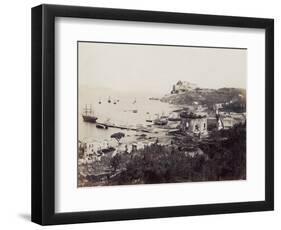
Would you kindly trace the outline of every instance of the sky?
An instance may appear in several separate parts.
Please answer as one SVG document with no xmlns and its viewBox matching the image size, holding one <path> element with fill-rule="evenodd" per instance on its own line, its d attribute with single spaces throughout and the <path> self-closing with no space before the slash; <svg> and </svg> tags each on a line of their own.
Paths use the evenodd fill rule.
<svg viewBox="0 0 281 230">
<path fill-rule="evenodd" d="M 142 45 L 130 44 L 82 42 L 78 42 L 78 69 L 79 87 L 85 87 L 96 89 L 108 89 L 123 92 L 142 92 L 140 93 L 152 92 L 163 95 L 170 92 L 173 84 L 180 80 L 194 83 L 201 88 L 220 88 L 225 87 L 246 88 L 247 68 L 247 49 L 241 49 L 212 48 L 194 47 Z"/>
</svg>

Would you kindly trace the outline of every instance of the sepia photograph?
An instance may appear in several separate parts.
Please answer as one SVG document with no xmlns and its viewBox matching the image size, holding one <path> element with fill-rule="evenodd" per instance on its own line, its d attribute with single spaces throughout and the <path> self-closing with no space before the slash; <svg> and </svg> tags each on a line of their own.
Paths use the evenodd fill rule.
<svg viewBox="0 0 281 230">
<path fill-rule="evenodd" d="M 88 6 L 71 6 L 43 4 L 32 8 L 31 39 L 31 146 L 31 194 L 31 220 L 37 224 L 46 225 L 133 220 L 268 211 L 274 211 L 274 101 L 274 19 L 244 16 L 190 13 L 183 8 L 183 12 L 154 11 L 148 6 L 146 10 L 123 8 L 108 8 Z M 12 130 L 9 122 L 7 127 Z"/>
<path fill-rule="evenodd" d="M 77 187 L 150 184 L 203 182 L 235 180 L 246 180 L 246 101 L 247 79 L 247 48 L 146 44 L 82 41 L 77 41 L 77 77 L 78 84 L 77 127 L 78 131 L 77 150 Z"/>
</svg>

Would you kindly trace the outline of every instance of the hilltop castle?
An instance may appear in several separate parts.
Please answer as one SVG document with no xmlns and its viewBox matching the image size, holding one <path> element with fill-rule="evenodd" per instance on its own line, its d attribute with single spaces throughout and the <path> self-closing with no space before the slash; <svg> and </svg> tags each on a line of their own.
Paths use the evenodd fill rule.
<svg viewBox="0 0 281 230">
<path fill-rule="evenodd" d="M 173 84 L 173 88 L 171 92 L 173 94 L 181 93 L 189 91 L 193 91 L 197 86 L 198 85 L 185 81 L 183 81 L 179 80 L 174 86 Z"/>
</svg>

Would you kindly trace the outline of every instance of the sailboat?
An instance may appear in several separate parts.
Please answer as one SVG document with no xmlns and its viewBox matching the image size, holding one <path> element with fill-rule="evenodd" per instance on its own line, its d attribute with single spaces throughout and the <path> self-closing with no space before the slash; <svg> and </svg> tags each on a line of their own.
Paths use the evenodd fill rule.
<svg viewBox="0 0 281 230">
<path fill-rule="evenodd" d="M 159 114 L 157 114 L 157 116 L 158 118 L 154 120 L 154 124 L 157 125 L 165 125 L 169 122 L 168 121 L 167 117 L 163 115 L 160 117 L 159 118 Z"/>
<path fill-rule="evenodd" d="M 97 118 L 98 119 L 97 117 L 93 115 L 93 113 L 91 105 L 90 104 L 88 108 L 87 104 L 84 109 L 84 111 L 82 115 L 83 119 L 84 122 L 95 123 L 96 123 Z"/>
<path fill-rule="evenodd" d="M 146 122 L 153 122 L 153 121 L 150 115 L 149 115 L 146 120 Z"/>
</svg>

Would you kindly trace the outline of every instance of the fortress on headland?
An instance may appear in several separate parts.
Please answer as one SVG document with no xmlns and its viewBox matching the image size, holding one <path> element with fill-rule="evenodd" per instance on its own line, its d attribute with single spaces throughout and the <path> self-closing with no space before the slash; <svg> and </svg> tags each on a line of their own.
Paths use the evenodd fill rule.
<svg viewBox="0 0 281 230">
<path fill-rule="evenodd" d="M 183 93 L 189 91 L 193 91 L 196 87 L 197 89 L 197 85 L 186 81 L 183 81 L 179 80 L 174 86 L 173 84 L 173 88 L 171 92 L 172 94 Z"/>
</svg>

